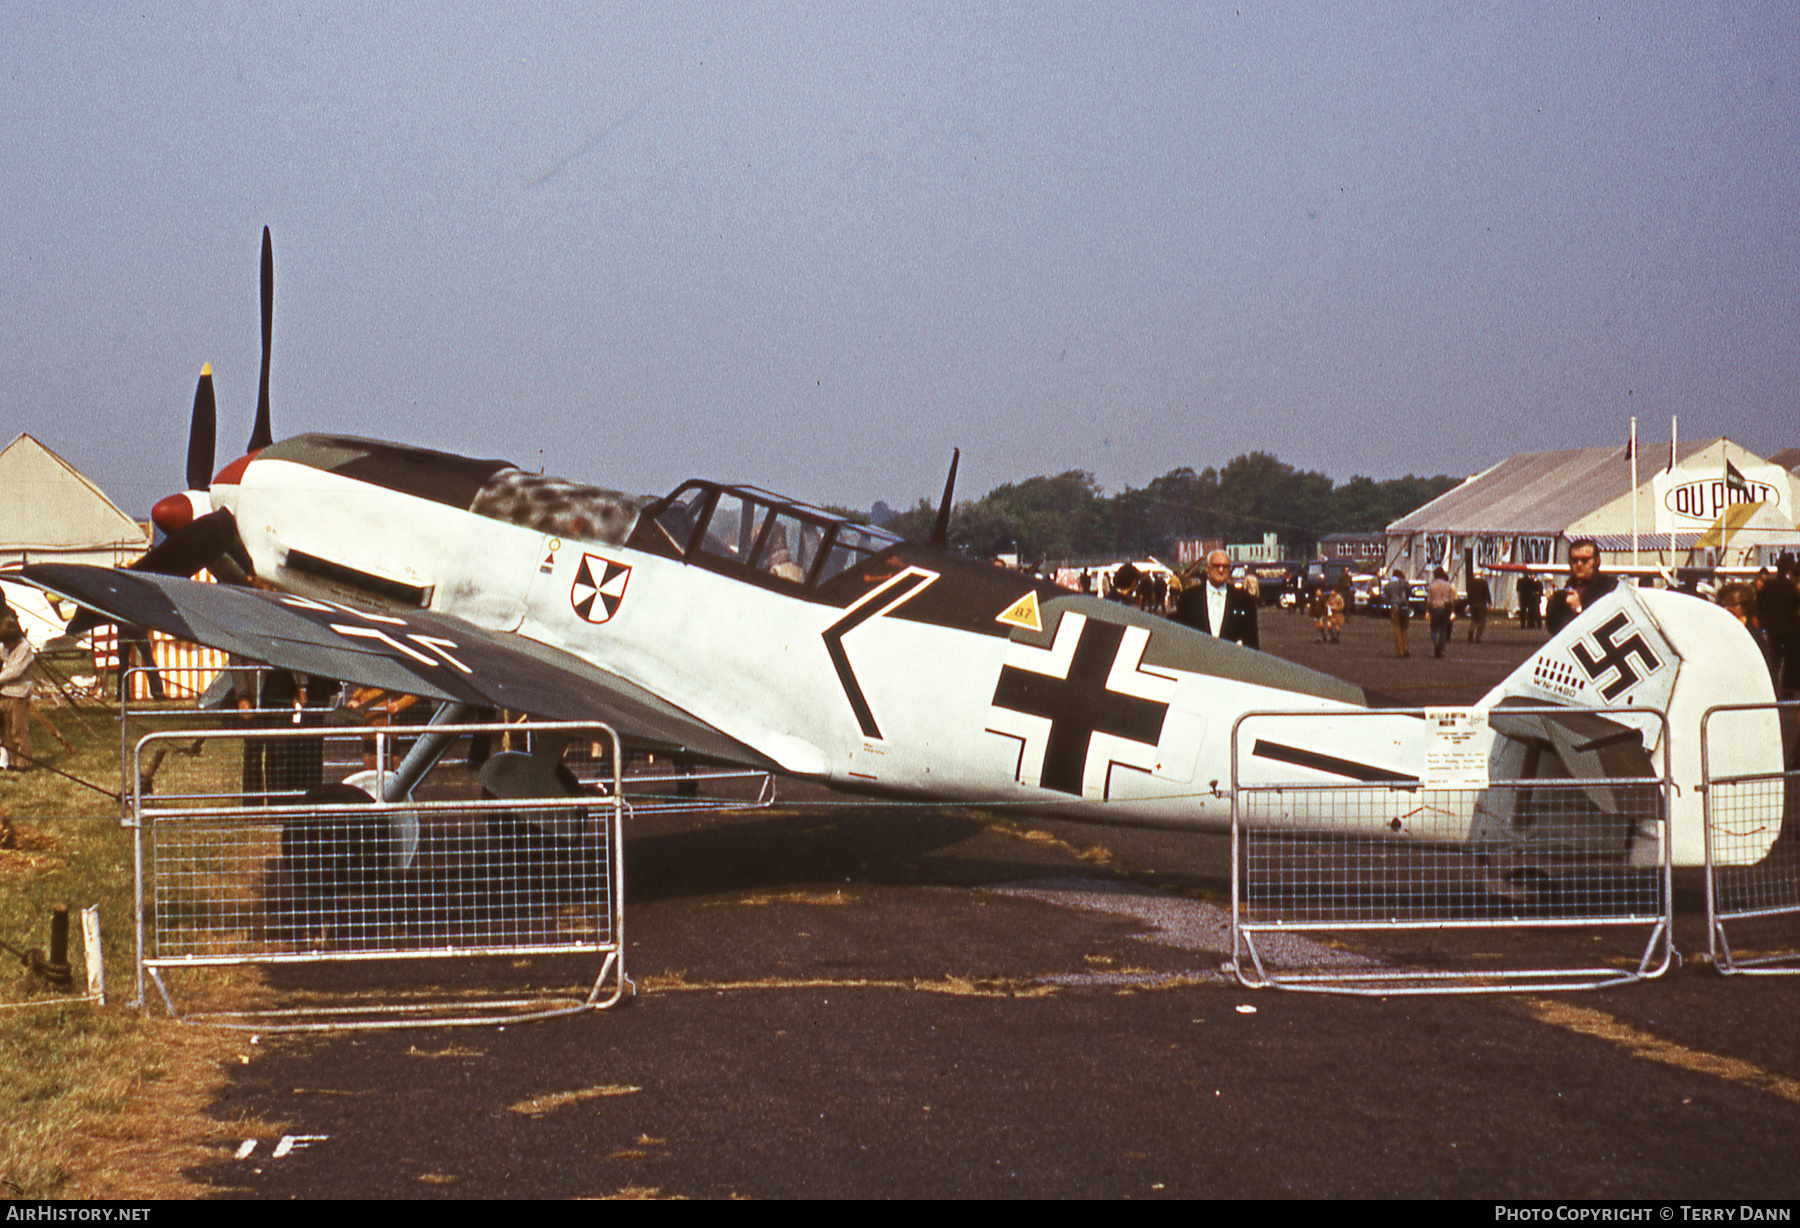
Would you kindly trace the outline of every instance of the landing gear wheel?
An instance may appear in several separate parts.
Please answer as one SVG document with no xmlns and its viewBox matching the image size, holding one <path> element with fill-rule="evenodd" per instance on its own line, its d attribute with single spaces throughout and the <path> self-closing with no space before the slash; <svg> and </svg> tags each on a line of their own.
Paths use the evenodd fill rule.
<svg viewBox="0 0 1800 1228">
<path fill-rule="evenodd" d="M 301 814 L 288 819 L 281 834 L 282 863 L 292 883 L 309 891 L 338 891 L 359 887 L 376 879 L 391 862 L 393 842 L 386 817 L 378 815 L 336 814 Z M 316 787 L 305 794 L 303 803 L 325 806 L 374 805 L 374 798 L 365 791 L 345 782 Z"/>
</svg>

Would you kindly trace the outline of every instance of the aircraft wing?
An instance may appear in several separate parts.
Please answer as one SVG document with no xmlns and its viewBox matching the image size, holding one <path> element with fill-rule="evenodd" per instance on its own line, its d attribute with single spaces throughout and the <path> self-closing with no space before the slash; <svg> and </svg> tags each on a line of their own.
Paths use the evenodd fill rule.
<svg viewBox="0 0 1800 1228">
<path fill-rule="evenodd" d="M 513 634 L 486 631 L 460 618 L 423 611 L 395 612 L 283 593 L 205 583 L 160 574 L 69 564 L 34 564 L 6 574 L 72 600 L 113 620 L 154 629 L 271 666 L 427 698 L 526 713 L 548 720 L 606 721 L 632 744 L 687 751 L 699 757 L 767 769 L 777 766 L 761 754 L 631 682 L 571 654 Z"/>
</svg>

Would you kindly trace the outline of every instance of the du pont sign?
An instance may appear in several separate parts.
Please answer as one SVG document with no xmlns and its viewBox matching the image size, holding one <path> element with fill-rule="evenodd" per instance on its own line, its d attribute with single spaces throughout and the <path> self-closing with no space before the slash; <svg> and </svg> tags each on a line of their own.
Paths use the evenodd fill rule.
<svg viewBox="0 0 1800 1228">
<path fill-rule="evenodd" d="M 1739 466 L 1727 459 L 1720 468 L 1698 469 L 1679 468 L 1656 475 L 1651 481 L 1655 507 L 1655 533 L 1699 531 L 1711 526 L 1733 503 L 1770 502 L 1783 514 L 1792 517 L 1788 474 L 1778 466 L 1758 463 Z"/>
</svg>

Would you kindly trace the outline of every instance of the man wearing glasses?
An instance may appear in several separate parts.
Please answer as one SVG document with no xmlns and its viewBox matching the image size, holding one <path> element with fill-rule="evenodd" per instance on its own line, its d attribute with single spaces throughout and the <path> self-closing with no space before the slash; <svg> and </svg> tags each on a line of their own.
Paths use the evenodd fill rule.
<svg viewBox="0 0 1800 1228">
<path fill-rule="evenodd" d="M 1246 593 L 1232 587 L 1229 582 L 1230 562 L 1225 551 L 1214 551 L 1207 557 L 1204 582 L 1195 583 L 1191 580 L 1184 585 L 1175 616 L 1176 620 L 1204 633 L 1254 649 L 1259 648 L 1255 601 Z"/>
<path fill-rule="evenodd" d="M 1599 573 L 1599 549 L 1593 540 L 1584 538 L 1576 541 L 1570 546 L 1569 559 L 1571 575 L 1569 584 L 1553 593 L 1549 599 L 1545 622 L 1552 637 L 1582 612 L 1616 587 L 1618 578 Z"/>
</svg>

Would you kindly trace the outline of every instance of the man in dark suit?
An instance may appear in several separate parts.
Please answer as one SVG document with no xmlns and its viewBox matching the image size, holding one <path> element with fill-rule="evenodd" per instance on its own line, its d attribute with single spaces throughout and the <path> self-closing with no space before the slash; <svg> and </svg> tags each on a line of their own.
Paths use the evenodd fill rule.
<svg viewBox="0 0 1800 1228">
<path fill-rule="evenodd" d="M 1184 586 L 1175 615 L 1176 620 L 1202 632 L 1255 649 L 1259 648 L 1255 602 L 1243 591 L 1232 588 L 1229 583 L 1230 561 L 1225 551 L 1214 551 L 1207 557 L 1205 581 Z"/>
<path fill-rule="evenodd" d="M 1527 573 L 1519 577 L 1516 588 L 1517 599 L 1519 603 L 1519 617 L 1521 629 L 1541 629 L 1541 602 L 1543 594 L 1542 582 L 1533 574 Z"/>
<path fill-rule="evenodd" d="M 1598 546 L 1593 540 L 1584 538 L 1572 543 L 1569 550 L 1570 583 L 1551 594 L 1546 613 L 1546 621 L 1549 632 L 1553 636 L 1582 612 L 1616 587 L 1618 578 L 1600 573 Z"/>
<path fill-rule="evenodd" d="M 1764 578 L 1754 602 L 1754 612 L 1765 638 L 1765 650 L 1777 698 L 1786 698 L 1781 692 L 1800 689 L 1800 588 L 1796 584 L 1796 565 L 1792 556 L 1781 558 L 1776 570 Z"/>
</svg>

